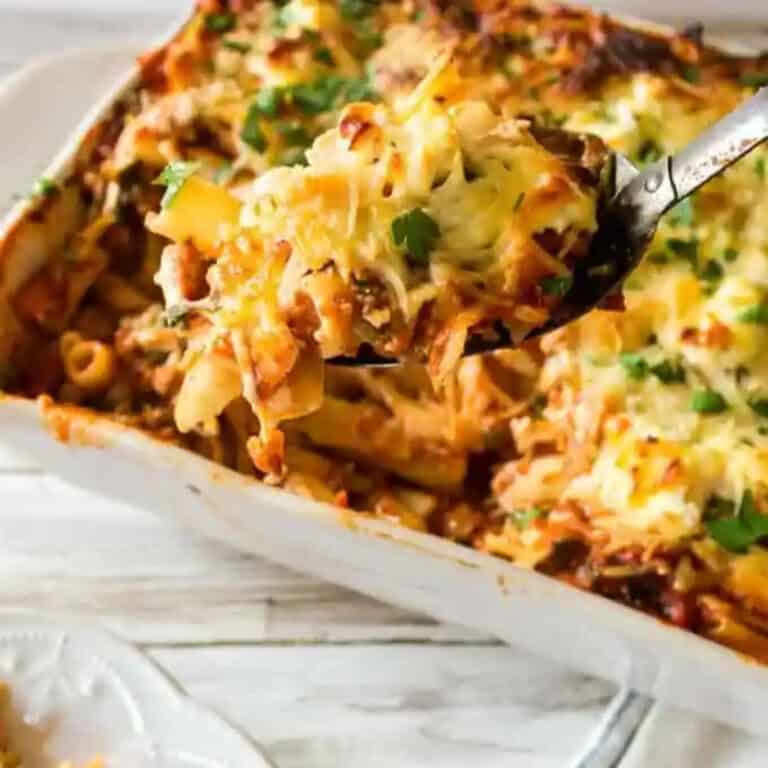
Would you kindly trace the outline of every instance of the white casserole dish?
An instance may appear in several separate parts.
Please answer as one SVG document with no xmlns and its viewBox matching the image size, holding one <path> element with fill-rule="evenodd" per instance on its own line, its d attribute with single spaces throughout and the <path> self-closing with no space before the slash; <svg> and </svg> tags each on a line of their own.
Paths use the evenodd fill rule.
<svg viewBox="0 0 768 768">
<path fill-rule="evenodd" d="M 492 634 L 505 641 L 700 713 L 761 734 L 768 734 L 768 670 L 694 635 L 667 627 L 652 618 L 485 554 L 384 522 L 360 518 L 339 509 L 311 502 L 258 483 L 189 453 L 156 441 L 92 413 L 53 406 L 42 411 L 38 403 L 0 395 L 0 439 L 32 455 L 39 464 L 84 487 L 171 516 L 241 550 L 259 554 L 382 599 Z M 0 228 L 0 355 L 8 316 L 7 296 L 44 263 L 48 253 L 66 236 L 65 196 L 43 221 L 33 219 L 34 203 L 22 202 Z M 62 182 L 86 135 L 134 83 L 134 72 L 88 117 L 45 175 Z"/>
</svg>

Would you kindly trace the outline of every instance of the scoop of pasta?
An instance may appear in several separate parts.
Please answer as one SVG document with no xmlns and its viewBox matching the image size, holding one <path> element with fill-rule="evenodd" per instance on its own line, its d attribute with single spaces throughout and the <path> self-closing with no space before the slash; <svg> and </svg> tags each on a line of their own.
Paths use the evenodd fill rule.
<svg viewBox="0 0 768 768">
<path fill-rule="evenodd" d="M 244 395 L 259 419 L 262 431 L 250 448 L 257 467 L 268 473 L 281 472 L 282 441 L 277 424 L 315 411 L 323 402 L 323 359 L 355 354 L 363 344 L 388 357 L 411 357 L 426 363 L 434 381 L 441 383 L 456 367 L 468 335 L 503 323 L 515 339 L 542 325 L 569 287 L 572 263 L 587 252 L 596 224 L 598 170 L 602 144 L 579 139 L 580 157 L 548 148 L 553 137 L 524 120 L 499 117 L 484 103 L 465 99 L 448 66 L 440 66 L 411 94 L 392 106 L 353 102 L 342 112 L 336 128 L 320 136 L 306 154 L 306 166 L 280 167 L 266 173 L 236 196 L 195 174 L 194 167 L 179 163 L 165 174 L 169 187 L 162 212 L 150 217 L 149 228 L 175 242 L 165 250 L 159 278 L 170 314 L 192 311 L 197 330 L 187 355 L 185 380 L 175 410 L 180 429 L 215 429 L 216 416 L 234 399 Z"/>
</svg>

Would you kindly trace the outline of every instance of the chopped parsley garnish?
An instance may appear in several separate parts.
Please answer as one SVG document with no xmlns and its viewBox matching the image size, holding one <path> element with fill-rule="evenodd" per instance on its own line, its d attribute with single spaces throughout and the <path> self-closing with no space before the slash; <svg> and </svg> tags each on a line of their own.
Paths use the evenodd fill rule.
<svg viewBox="0 0 768 768">
<path fill-rule="evenodd" d="M 270 87 L 262 90 L 257 94 L 252 103 L 251 108 L 257 110 L 264 116 L 272 118 L 276 117 L 279 111 L 282 101 L 282 92 L 279 88 Z"/>
<path fill-rule="evenodd" d="M 155 179 L 154 184 L 166 186 L 166 190 L 161 202 L 161 207 L 165 209 L 170 207 L 188 179 L 200 170 L 201 164 L 196 162 L 174 161 L 167 165 L 159 177 Z"/>
<path fill-rule="evenodd" d="M 251 51 L 252 47 L 250 44 L 230 39 L 226 39 L 222 41 L 222 46 L 227 49 L 243 54 L 245 54 Z"/>
<path fill-rule="evenodd" d="M 748 87 L 758 88 L 768 86 L 768 72 L 755 72 L 753 73 L 746 73 L 741 76 L 740 79 L 741 84 Z"/>
<path fill-rule="evenodd" d="M 721 264 L 716 260 L 709 260 L 699 269 L 698 274 L 699 279 L 711 283 L 721 280 L 724 274 L 724 270 Z"/>
<path fill-rule="evenodd" d="M 573 285 L 573 278 L 570 274 L 563 276 L 549 276 L 542 278 L 539 284 L 542 291 L 545 295 L 557 297 L 564 297 L 570 290 Z"/>
<path fill-rule="evenodd" d="M 650 370 L 651 374 L 664 384 L 685 383 L 686 379 L 686 374 L 685 369 L 679 361 L 664 360 L 655 365 L 651 366 Z"/>
<path fill-rule="evenodd" d="M 755 398 L 748 401 L 749 406 L 755 414 L 763 418 L 768 418 L 768 398 Z"/>
<path fill-rule="evenodd" d="M 685 369 L 679 361 L 664 360 L 654 365 L 649 364 L 641 355 L 634 353 L 625 353 L 620 356 L 619 361 L 629 377 L 634 380 L 641 381 L 652 375 L 664 384 L 684 383 L 686 379 Z"/>
<path fill-rule="evenodd" d="M 761 156 L 756 160 L 755 165 L 755 171 L 760 180 L 766 180 L 767 168 L 766 158 Z"/>
<path fill-rule="evenodd" d="M 301 123 L 297 121 L 278 121 L 275 125 L 276 130 L 281 135 L 287 147 L 300 147 L 307 148 L 312 142 L 312 138 Z"/>
<path fill-rule="evenodd" d="M 368 77 L 362 77 L 362 78 L 351 80 L 347 82 L 344 90 L 343 97 L 345 102 L 350 102 L 371 101 L 375 100 L 377 96 Z"/>
<path fill-rule="evenodd" d="M 723 253 L 723 259 L 728 263 L 732 263 L 736 261 L 739 257 L 739 253 L 736 249 L 732 248 L 726 248 Z"/>
<path fill-rule="evenodd" d="M 649 165 L 661 159 L 664 155 L 663 149 L 654 140 L 646 140 L 640 147 L 637 153 L 637 160 L 641 166 Z"/>
<path fill-rule="evenodd" d="M 707 501 L 703 516 L 705 521 L 709 521 L 731 516 L 734 514 L 736 507 L 733 501 L 724 498 L 714 493 Z"/>
<path fill-rule="evenodd" d="M 371 25 L 370 20 L 365 20 L 357 24 L 355 32 L 358 42 L 363 47 L 365 55 L 369 55 L 383 44 L 384 39 L 382 35 Z"/>
<path fill-rule="evenodd" d="M 318 62 L 325 64 L 330 67 L 334 66 L 336 62 L 332 52 L 329 47 L 320 47 L 313 54 L 313 59 Z"/>
<path fill-rule="evenodd" d="M 344 18 L 351 21 L 358 21 L 365 18 L 374 12 L 378 4 L 378 0 L 339 0 L 339 10 Z"/>
<path fill-rule="evenodd" d="M 333 108 L 342 92 L 346 83 L 345 79 L 336 75 L 328 75 L 318 78 L 310 83 L 303 83 L 290 87 L 290 94 L 292 101 L 299 110 L 309 115 L 316 115 L 321 114 Z"/>
<path fill-rule="evenodd" d="M 520 209 L 524 201 L 526 196 L 526 192 L 521 192 L 516 199 L 513 208 L 513 212 L 517 213 Z"/>
<path fill-rule="evenodd" d="M 251 105 L 246 116 L 241 133 L 241 138 L 246 144 L 259 153 L 263 153 L 267 148 L 267 141 L 261 125 L 261 121 L 263 114 L 262 109 L 255 100 Z"/>
<path fill-rule="evenodd" d="M 757 325 L 768 325 L 768 305 L 764 304 L 756 304 L 740 312 L 737 316 L 737 320 L 742 323 Z"/>
<path fill-rule="evenodd" d="M 328 75 L 316 78 L 313 82 L 295 85 L 286 91 L 287 96 L 297 109 L 309 115 L 318 115 L 333 109 L 340 102 L 344 103 L 374 100 L 376 96 L 367 77 L 350 79 L 334 75 Z"/>
<path fill-rule="evenodd" d="M 189 308 L 184 305 L 180 304 L 168 307 L 164 315 L 164 324 L 168 327 L 175 327 L 184 322 L 189 312 Z"/>
<path fill-rule="evenodd" d="M 672 238 L 666 241 L 666 247 L 676 256 L 685 259 L 695 268 L 698 263 L 698 247 L 699 245 L 697 240 L 685 240 L 676 238 Z"/>
<path fill-rule="evenodd" d="M 33 190 L 33 196 L 38 197 L 46 197 L 55 193 L 58 189 L 57 184 L 52 180 L 46 177 L 40 177 L 35 183 Z"/>
<path fill-rule="evenodd" d="M 396 218 L 392 223 L 391 228 L 393 240 L 397 246 L 405 245 L 410 261 L 419 266 L 427 266 L 429 262 L 429 255 L 440 236 L 440 229 L 438 223 L 428 214 L 419 207 Z"/>
<path fill-rule="evenodd" d="M 727 515 L 729 507 L 727 503 L 720 505 L 725 516 L 705 522 L 705 526 L 709 535 L 713 539 L 725 549 L 734 552 L 744 552 L 768 535 L 768 515 L 761 514 L 758 510 L 752 492 L 746 491 L 741 500 L 737 513 L 733 517 L 733 504 L 730 505 L 731 517 Z"/>
<path fill-rule="evenodd" d="M 695 210 L 692 197 L 688 197 L 676 205 L 669 213 L 669 222 L 675 226 L 684 226 L 689 227 L 693 225 L 695 220 Z"/>
<path fill-rule="evenodd" d="M 356 101 L 369 101 L 377 98 L 368 77 L 351 79 L 332 74 L 321 76 L 310 82 L 296 84 L 285 88 L 267 88 L 260 91 L 252 103 L 251 108 L 265 117 L 275 118 L 283 105 L 292 105 L 301 112 L 309 116 L 320 115 L 344 103 Z"/>
<path fill-rule="evenodd" d="M 205 28 L 210 32 L 218 34 L 223 34 L 232 30 L 236 25 L 236 18 L 234 14 L 227 12 L 220 12 L 216 13 L 210 13 L 205 16 Z"/>
<path fill-rule="evenodd" d="M 510 519 L 519 530 L 525 530 L 536 520 L 542 517 L 545 513 L 540 509 L 535 507 L 527 510 L 516 510 L 509 515 Z"/>
<path fill-rule="evenodd" d="M 620 356 L 619 362 L 627 374 L 631 379 L 638 381 L 645 379 L 649 375 L 650 368 L 646 360 L 640 355 L 633 353 L 625 353 Z"/>
<path fill-rule="evenodd" d="M 684 66 L 681 75 L 682 73 L 682 78 L 688 82 L 688 83 L 695 84 L 699 83 L 701 79 L 701 70 L 699 67 L 692 65 Z"/>
<path fill-rule="evenodd" d="M 718 392 L 714 390 L 708 389 L 698 391 L 693 393 L 690 404 L 691 410 L 700 414 L 718 414 L 727 410 L 729 406 L 724 397 Z"/>
<path fill-rule="evenodd" d="M 305 148 L 297 147 L 293 147 L 283 153 L 279 160 L 279 164 L 285 166 L 308 166 L 308 161 Z"/>
</svg>

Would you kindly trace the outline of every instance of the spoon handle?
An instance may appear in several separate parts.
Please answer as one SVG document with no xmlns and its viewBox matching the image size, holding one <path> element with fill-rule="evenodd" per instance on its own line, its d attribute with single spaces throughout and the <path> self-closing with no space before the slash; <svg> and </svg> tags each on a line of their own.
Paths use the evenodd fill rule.
<svg viewBox="0 0 768 768">
<path fill-rule="evenodd" d="M 634 208 L 641 227 L 651 225 L 665 212 L 694 192 L 704 184 L 768 139 L 768 87 L 766 87 L 697 138 L 677 155 L 664 158 L 642 172 L 622 190 L 619 196 L 622 202 Z"/>
</svg>

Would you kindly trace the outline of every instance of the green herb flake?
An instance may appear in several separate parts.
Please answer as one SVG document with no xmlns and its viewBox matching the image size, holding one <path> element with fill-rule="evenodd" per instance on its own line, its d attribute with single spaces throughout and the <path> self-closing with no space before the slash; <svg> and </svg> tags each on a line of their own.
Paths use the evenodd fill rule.
<svg viewBox="0 0 768 768">
<path fill-rule="evenodd" d="M 339 7 L 342 17 L 350 21 L 358 21 L 367 17 L 375 11 L 377 4 L 377 0 L 339 0 Z"/>
<path fill-rule="evenodd" d="M 280 165 L 292 167 L 293 166 L 306 166 L 309 164 L 306 154 L 306 150 L 304 148 L 296 147 L 288 150 L 282 154 L 279 160 Z"/>
<path fill-rule="evenodd" d="M 768 535 L 768 516 L 759 512 L 755 503 L 754 496 L 751 491 L 746 491 L 743 496 L 736 516 L 719 518 L 704 523 L 710 536 L 725 549 L 734 552 L 744 552 Z"/>
<path fill-rule="evenodd" d="M 762 418 L 768 418 L 768 398 L 755 398 L 748 401 L 749 406 L 753 412 Z"/>
<path fill-rule="evenodd" d="M 659 144 L 652 140 L 646 140 L 639 148 L 637 154 L 637 160 L 641 166 L 647 166 L 660 160 L 664 155 L 663 149 L 661 148 Z"/>
<path fill-rule="evenodd" d="M 636 381 L 644 380 L 648 375 L 650 370 L 647 361 L 640 355 L 632 353 L 624 353 L 619 357 L 619 362 L 629 378 Z"/>
<path fill-rule="evenodd" d="M 696 269 L 698 262 L 698 255 L 699 245 L 697 240 L 685 240 L 677 238 L 672 238 L 666 241 L 666 248 L 676 256 L 684 259 L 690 263 Z"/>
<path fill-rule="evenodd" d="M 687 82 L 693 84 L 698 84 L 701 80 L 701 69 L 697 66 L 693 65 L 683 66 L 681 74 L 683 79 Z"/>
<path fill-rule="evenodd" d="M 766 159 L 765 157 L 761 156 L 756 160 L 755 165 L 755 172 L 760 180 L 765 181 L 768 169 Z"/>
<path fill-rule="evenodd" d="M 226 39 L 222 41 L 222 46 L 226 49 L 234 51 L 238 53 L 245 54 L 249 53 L 253 48 L 250 44 L 231 39 Z"/>
<path fill-rule="evenodd" d="M 675 226 L 686 227 L 691 227 L 695 221 L 695 209 L 692 197 L 688 197 L 676 205 L 669 213 L 669 222 Z"/>
<path fill-rule="evenodd" d="M 573 285 L 573 278 L 570 274 L 565 276 L 549 276 L 545 277 L 540 281 L 539 285 L 543 293 L 548 296 L 559 297 L 563 297 L 569 292 Z"/>
<path fill-rule="evenodd" d="M 255 100 L 251 105 L 246 116 L 241 132 L 241 138 L 245 143 L 257 152 L 262 153 L 266 151 L 268 145 L 265 135 L 261 126 L 263 111 Z"/>
<path fill-rule="evenodd" d="M 733 501 L 724 498 L 714 493 L 708 500 L 703 514 L 704 520 L 708 521 L 725 518 L 733 516 L 736 510 L 736 506 Z"/>
<path fill-rule="evenodd" d="M 417 208 L 396 218 L 392 223 L 391 228 L 393 240 L 397 246 L 405 245 L 410 261 L 419 266 L 427 266 L 429 262 L 429 255 L 440 236 L 440 229 L 438 223 L 422 209 Z"/>
<path fill-rule="evenodd" d="M 718 282 L 723 278 L 724 270 L 721 264 L 716 260 L 711 259 L 706 262 L 704 266 L 699 269 L 698 274 L 699 279 L 711 283 Z"/>
<path fill-rule="evenodd" d="M 374 24 L 374 20 L 370 18 L 364 18 L 354 22 L 353 30 L 359 47 L 363 50 L 359 52 L 366 58 L 375 50 L 379 48 L 383 44 L 384 38 Z"/>
<path fill-rule="evenodd" d="M 768 72 L 755 72 L 751 73 L 745 73 L 740 78 L 740 83 L 746 87 L 757 88 L 768 86 Z"/>
<path fill-rule="evenodd" d="M 761 538 L 768 535 L 768 515 L 764 515 L 760 513 L 755 502 L 753 493 L 747 490 L 743 495 L 739 510 L 739 515 L 742 519 L 752 531 L 757 539 Z"/>
<path fill-rule="evenodd" d="M 174 161 L 167 165 L 160 175 L 153 183 L 157 185 L 165 186 L 166 190 L 161 202 L 161 207 L 165 209 L 169 208 L 172 204 L 188 179 L 195 174 L 201 169 L 201 164 L 197 162 Z"/>
<path fill-rule="evenodd" d="M 526 192 L 521 192 L 516 199 L 513 208 L 513 212 L 515 213 L 519 212 L 520 208 L 521 208 L 526 196 Z"/>
<path fill-rule="evenodd" d="M 724 397 L 718 392 L 714 390 L 708 389 L 698 391 L 693 393 L 690 404 L 691 411 L 701 414 L 718 414 L 727 410 L 729 406 Z"/>
<path fill-rule="evenodd" d="M 312 82 L 299 84 L 293 86 L 287 90 L 287 94 L 294 105 L 301 111 L 308 115 L 318 115 L 328 111 L 334 107 L 344 88 L 347 83 L 345 79 L 336 75 L 328 75 L 316 79 Z"/>
<path fill-rule="evenodd" d="M 734 517 L 705 522 L 705 526 L 708 534 L 713 539 L 722 547 L 727 550 L 735 552 L 744 552 L 752 545 L 754 538 L 752 531 L 747 527 L 741 519 Z"/>
<path fill-rule="evenodd" d="M 686 373 L 685 369 L 679 361 L 664 360 L 650 368 L 650 373 L 660 381 L 665 384 L 686 383 Z"/>
<path fill-rule="evenodd" d="M 540 509 L 535 507 L 527 510 L 519 510 L 515 511 L 509 516 L 514 525 L 521 531 L 526 530 L 536 520 L 542 517 L 545 513 Z"/>
<path fill-rule="evenodd" d="M 312 138 L 301 123 L 297 121 L 279 121 L 275 124 L 275 128 L 281 136 L 287 147 L 300 147 L 305 148 L 311 145 Z"/>
<path fill-rule="evenodd" d="M 206 14 L 204 23 L 207 31 L 217 34 L 224 34 L 231 31 L 236 25 L 236 18 L 234 14 L 227 12 L 219 12 Z"/>
<path fill-rule="evenodd" d="M 46 177 L 40 177 L 35 183 L 32 194 L 36 197 L 46 197 L 55 193 L 58 189 L 58 185 L 52 180 Z"/>
<path fill-rule="evenodd" d="M 343 100 L 348 103 L 354 102 L 375 101 L 378 97 L 368 77 L 364 77 L 357 79 L 351 80 L 346 83 L 343 93 Z"/>
<path fill-rule="evenodd" d="M 745 324 L 759 325 L 768 326 L 768 305 L 764 304 L 758 304 L 747 308 L 739 313 L 737 316 L 738 321 Z"/>
<path fill-rule="evenodd" d="M 736 249 L 732 248 L 726 248 L 723 252 L 723 259 L 728 263 L 732 263 L 736 261 L 739 257 L 739 253 Z"/>
<path fill-rule="evenodd" d="M 313 56 L 313 60 L 331 67 L 335 66 L 336 61 L 330 48 L 326 47 L 321 47 L 314 51 Z"/>
<path fill-rule="evenodd" d="M 251 108 L 266 117 L 273 118 L 277 116 L 283 100 L 283 93 L 281 89 L 273 87 L 263 89 L 257 94 L 252 103 Z"/>
</svg>

